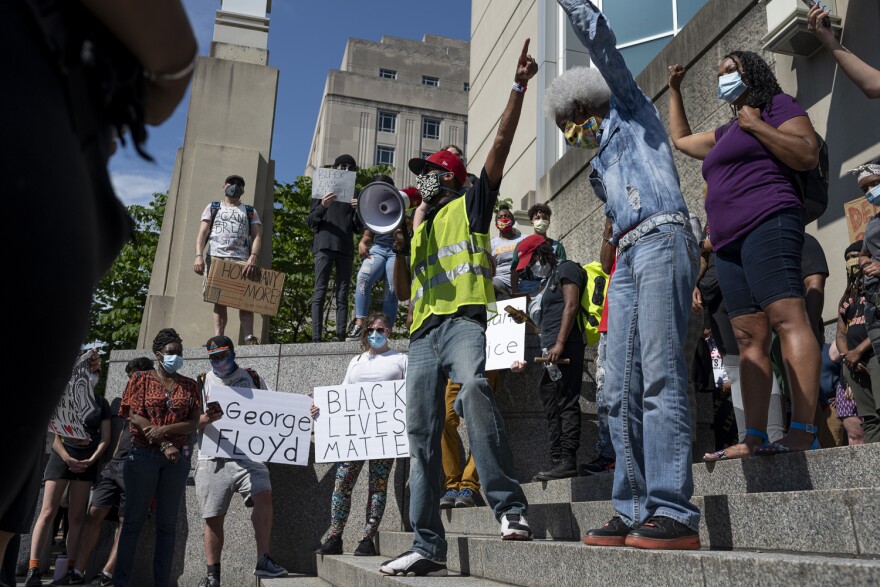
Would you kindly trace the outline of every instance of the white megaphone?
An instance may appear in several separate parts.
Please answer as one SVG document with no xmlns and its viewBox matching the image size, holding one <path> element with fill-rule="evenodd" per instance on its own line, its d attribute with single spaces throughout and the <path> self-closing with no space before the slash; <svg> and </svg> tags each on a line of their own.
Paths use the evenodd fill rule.
<svg viewBox="0 0 880 587">
<path fill-rule="evenodd" d="M 408 188 L 404 190 L 399 190 L 390 184 L 378 181 L 369 184 L 362 189 L 358 197 L 358 213 L 365 227 L 376 234 L 390 234 L 401 225 L 408 210 L 418 206 L 421 202 L 421 196 L 416 188 Z"/>
</svg>

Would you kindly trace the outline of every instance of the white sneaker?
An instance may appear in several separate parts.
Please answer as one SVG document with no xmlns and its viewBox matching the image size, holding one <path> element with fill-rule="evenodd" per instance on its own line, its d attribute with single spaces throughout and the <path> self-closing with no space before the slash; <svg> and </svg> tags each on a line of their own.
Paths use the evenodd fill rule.
<svg viewBox="0 0 880 587">
<path fill-rule="evenodd" d="M 504 514 L 501 519 L 501 530 L 502 540 L 520 540 L 527 541 L 532 539 L 532 532 L 524 515 L 518 514 Z"/>
<path fill-rule="evenodd" d="M 387 575 L 418 576 L 447 576 L 448 572 L 446 564 L 431 560 L 414 551 L 408 551 L 393 559 L 383 562 L 379 569 L 380 573 Z"/>
</svg>

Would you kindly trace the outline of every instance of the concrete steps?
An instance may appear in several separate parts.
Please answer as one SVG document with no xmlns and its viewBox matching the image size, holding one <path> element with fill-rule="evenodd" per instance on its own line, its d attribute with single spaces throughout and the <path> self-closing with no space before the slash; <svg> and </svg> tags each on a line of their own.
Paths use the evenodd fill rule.
<svg viewBox="0 0 880 587">
<path fill-rule="evenodd" d="M 767 587 L 799 585 L 833 585 L 837 587 L 858 587 L 880 584 L 880 561 L 811 554 L 772 553 L 741 551 L 650 551 L 628 548 L 587 547 L 578 542 L 569 542 L 538 540 L 530 542 L 502 541 L 498 538 L 450 535 L 446 536 L 449 542 L 448 565 L 451 571 L 462 572 L 504 583 L 529 587 L 575 587 L 598 585 L 604 587 L 622 585 L 654 587 L 675 587 L 694 586 L 717 587 L 752 585 Z M 393 556 L 411 547 L 412 534 L 400 532 L 381 532 L 381 551 Z"/>
<path fill-rule="evenodd" d="M 464 576 L 450 569 L 450 576 L 444 578 L 432 577 L 391 577 L 381 575 L 378 571 L 379 565 L 389 558 L 384 556 L 370 557 L 356 557 L 352 555 L 324 556 L 317 555 L 318 569 L 318 575 L 332 585 L 340 587 L 386 587 L 390 585 L 403 585 L 417 587 L 459 586 L 464 587 L 496 587 L 507 583 L 474 576 Z"/>
<path fill-rule="evenodd" d="M 274 578 L 257 578 L 256 587 L 329 587 L 332 585 L 319 577 L 303 575 L 297 575 L 291 574 L 286 577 Z"/>
</svg>

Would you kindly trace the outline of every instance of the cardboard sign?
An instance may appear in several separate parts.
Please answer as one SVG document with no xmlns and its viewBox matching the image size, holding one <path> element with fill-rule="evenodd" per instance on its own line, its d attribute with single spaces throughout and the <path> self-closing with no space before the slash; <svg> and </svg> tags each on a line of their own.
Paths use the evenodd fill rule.
<svg viewBox="0 0 880 587">
<path fill-rule="evenodd" d="M 321 387 L 314 388 L 314 404 L 320 408 L 320 415 L 315 421 L 315 461 L 319 463 L 405 457 L 409 456 L 406 416 L 406 389 L 404 380 L 384 382 L 373 382 Z"/>
<path fill-rule="evenodd" d="M 78 358 L 67 386 L 48 425 L 48 430 L 61 437 L 85 440 L 90 438 L 85 430 L 83 422 L 85 417 L 98 407 L 98 401 L 94 394 L 90 367 L 91 361 L 91 352 L 86 352 Z"/>
<path fill-rule="evenodd" d="M 504 309 L 508 305 L 525 312 L 527 308 L 526 297 L 521 297 L 500 301 L 487 307 L 489 320 L 487 324 L 486 337 L 486 371 L 510 368 L 513 361 L 524 361 L 525 343 L 525 324 L 517 324 Z"/>
<path fill-rule="evenodd" d="M 310 409 L 313 399 L 304 395 L 254 389 L 234 388 L 222 386 L 211 386 L 211 401 L 218 401 L 223 411 L 221 418 L 205 427 L 200 443 L 200 454 L 240 460 L 247 460 L 304 466 L 308 465 L 312 424 Z"/>
<path fill-rule="evenodd" d="M 356 176 L 356 172 L 329 168 L 320 168 L 315 170 L 312 179 L 312 199 L 321 199 L 328 193 L 333 192 L 336 196 L 336 201 L 341 202 L 351 202 L 355 194 Z"/>
<path fill-rule="evenodd" d="M 860 197 L 844 204 L 844 209 L 849 235 L 849 242 L 851 243 L 863 239 L 866 226 L 869 220 L 880 211 L 880 207 L 869 204 L 865 197 Z"/>
<path fill-rule="evenodd" d="M 241 309 L 269 316 L 275 316 L 278 312 L 283 292 L 286 274 L 266 269 L 259 269 L 256 276 L 249 278 L 244 276 L 245 263 L 219 258 L 213 258 L 203 292 L 203 301 Z"/>
</svg>

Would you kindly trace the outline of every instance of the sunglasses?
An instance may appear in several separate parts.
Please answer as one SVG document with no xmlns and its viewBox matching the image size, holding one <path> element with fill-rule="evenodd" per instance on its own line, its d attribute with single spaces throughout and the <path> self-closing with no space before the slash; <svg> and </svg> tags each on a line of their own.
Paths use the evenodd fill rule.
<svg viewBox="0 0 880 587">
<path fill-rule="evenodd" d="M 227 360 L 231 356 L 229 352 L 225 352 L 212 355 L 209 356 L 209 361 L 212 363 L 216 363 L 221 362 Z"/>
<path fill-rule="evenodd" d="M 382 327 L 378 327 L 376 328 L 367 328 L 366 331 L 368 334 L 377 333 L 383 334 L 386 332 L 386 328 Z"/>
</svg>

